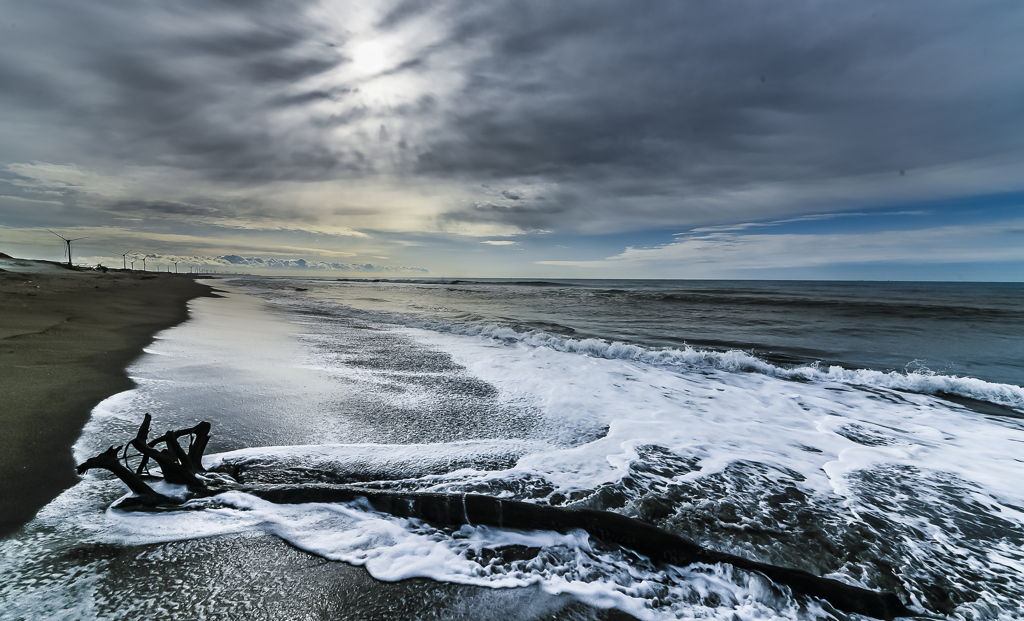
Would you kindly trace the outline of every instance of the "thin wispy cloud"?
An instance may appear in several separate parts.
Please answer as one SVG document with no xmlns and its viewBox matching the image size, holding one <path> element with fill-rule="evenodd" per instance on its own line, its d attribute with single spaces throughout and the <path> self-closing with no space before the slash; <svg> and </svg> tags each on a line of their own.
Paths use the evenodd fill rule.
<svg viewBox="0 0 1024 621">
<path fill-rule="evenodd" d="M 886 216 L 904 216 L 927 215 L 928 211 L 919 210 L 915 211 L 879 212 L 852 212 L 817 214 L 810 214 L 798 217 L 764 222 L 751 222 L 693 228 L 688 231 L 674 234 L 676 236 L 722 232 L 731 232 L 759 228 L 770 227 L 799 222 L 811 222 L 829 220 L 840 218 L 859 217 L 882 218 Z"/>
<path fill-rule="evenodd" d="M 684 237 L 670 243 L 648 248 L 630 248 L 601 260 L 583 260 L 541 261 L 546 265 L 607 270 L 649 270 L 664 276 L 708 278 L 734 275 L 738 272 L 855 263 L 948 263 L 952 256 L 959 262 L 1024 262 L 1024 246 L 1021 242 L 1024 219 L 995 224 L 948 226 L 912 230 L 816 234 L 759 234 L 728 232 L 713 232 L 698 236 Z"/>
</svg>

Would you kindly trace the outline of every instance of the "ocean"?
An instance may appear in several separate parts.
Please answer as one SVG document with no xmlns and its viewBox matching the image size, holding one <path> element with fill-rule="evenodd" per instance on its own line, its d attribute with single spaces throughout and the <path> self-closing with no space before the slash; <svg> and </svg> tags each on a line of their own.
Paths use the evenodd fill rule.
<svg viewBox="0 0 1024 621">
<path fill-rule="evenodd" d="M 351 483 L 379 489 L 481 494 L 548 505 L 612 511 L 642 520 L 709 548 L 897 595 L 916 612 L 949 619 L 1007 619 L 1024 617 L 1024 284 L 942 283 L 576 280 L 401 280 L 241 277 L 212 281 L 223 297 L 193 300 L 190 321 L 162 333 L 129 370 L 138 387 L 100 403 L 74 449 L 79 462 L 133 436 L 146 411 L 154 415 L 154 433 L 207 420 L 214 425 L 207 466 L 258 483 Z M 91 472 L 0 546 L 0 619 L 748 619 L 844 619 L 825 602 L 798 596 L 758 574 L 723 565 L 665 566 L 581 532 L 528 531 L 477 526 L 448 527 L 376 513 L 363 503 L 275 505 L 238 492 L 192 502 L 183 510 L 131 514 L 108 508 L 126 489 L 107 474 Z"/>
</svg>

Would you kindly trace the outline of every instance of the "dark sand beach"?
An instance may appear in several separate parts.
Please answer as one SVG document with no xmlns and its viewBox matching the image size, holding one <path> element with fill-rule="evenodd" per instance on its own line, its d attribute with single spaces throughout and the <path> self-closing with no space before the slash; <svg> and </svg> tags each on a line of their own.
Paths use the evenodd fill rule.
<svg viewBox="0 0 1024 621">
<path fill-rule="evenodd" d="M 115 271 L 74 271 L 50 262 L 16 261 L 2 255 L 0 269 L 0 387 L 3 400 L 0 416 L 0 537 L 7 536 L 33 517 L 39 509 L 77 481 L 71 449 L 95 405 L 107 397 L 134 386 L 124 370 L 159 331 L 186 320 L 189 299 L 211 294 L 212 289 L 185 275 Z"/>
</svg>

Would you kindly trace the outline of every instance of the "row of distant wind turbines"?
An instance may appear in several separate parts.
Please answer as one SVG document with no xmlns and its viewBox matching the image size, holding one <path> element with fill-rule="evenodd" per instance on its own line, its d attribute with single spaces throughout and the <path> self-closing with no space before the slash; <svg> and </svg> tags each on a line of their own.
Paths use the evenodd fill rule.
<svg viewBox="0 0 1024 621">
<path fill-rule="evenodd" d="M 88 238 L 88 236 L 68 239 L 50 229 L 46 229 L 60 238 L 65 242 L 66 247 L 67 265 L 73 268 L 71 256 L 71 242 Z M 134 263 L 140 259 L 135 258 L 131 261 L 127 261 L 127 256 L 135 249 L 130 249 L 122 254 L 123 262 L 123 268 L 128 270 L 128 264 L 131 263 L 131 269 L 134 270 Z M 144 254 L 141 258 L 143 271 L 147 271 L 145 263 L 146 257 Z M 175 268 L 175 274 L 177 270 L 178 261 L 173 261 Z"/>
</svg>

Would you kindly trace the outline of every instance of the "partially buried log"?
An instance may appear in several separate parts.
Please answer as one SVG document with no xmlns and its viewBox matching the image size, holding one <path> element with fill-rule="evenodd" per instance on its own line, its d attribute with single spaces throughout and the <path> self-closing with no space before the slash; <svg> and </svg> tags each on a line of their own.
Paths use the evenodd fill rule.
<svg viewBox="0 0 1024 621">
<path fill-rule="evenodd" d="M 775 566 L 704 548 L 688 540 L 641 521 L 615 513 L 589 509 L 553 507 L 518 501 L 504 500 L 477 494 L 446 494 L 426 492 L 398 492 L 343 485 L 314 484 L 292 485 L 245 485 L 200 476 L 204 471 L 201 460 L 210 438 L 210 423 L 203 422 L 189 429 L 170 431 L 152 441 L 148 440 L 151 417 L 147 413 L 135 439 L 129 443 L 143 459 L 134 473 L 128 466 L 127 448 L 113 447 L 79 465 L 77 470 L 80 475 L 93 468 L 108 469 L 125 483 L 135 495 L 117 504 L 116 508 L 124 510 L 146 510 L 181 505 L 185 501 L 158 493 L 147 484 L 144 474 L 150 458 L 158 464 L 166 482 L 186 485 L 192 497 L 208 497 L 228 491 L 241 491 L 277 504 L 334 503 L 365 499 L 374 510 L 404 518 L 414 518 L 441 525 L 483 525 L 504 528 L 551 530 L 563 532 L 580 529 L 605 542 L 628 548 L 648 557 L 654 562 L 683 566 L 695 563 L 727 563 L 744 570 L 759 572 L 775 582 L 789 587 L 794 593 L 824 599 L 836 609 L 887 620 L 917 614 L 907 608 L 895 594 L 874 592 L 798 570 Z M 189 449 L 183 450 L 177 440 L 185 435 L 191 438 Z M 167 447 L 161 450 L 155 448 L 162 443 Z"/>
</svg>

